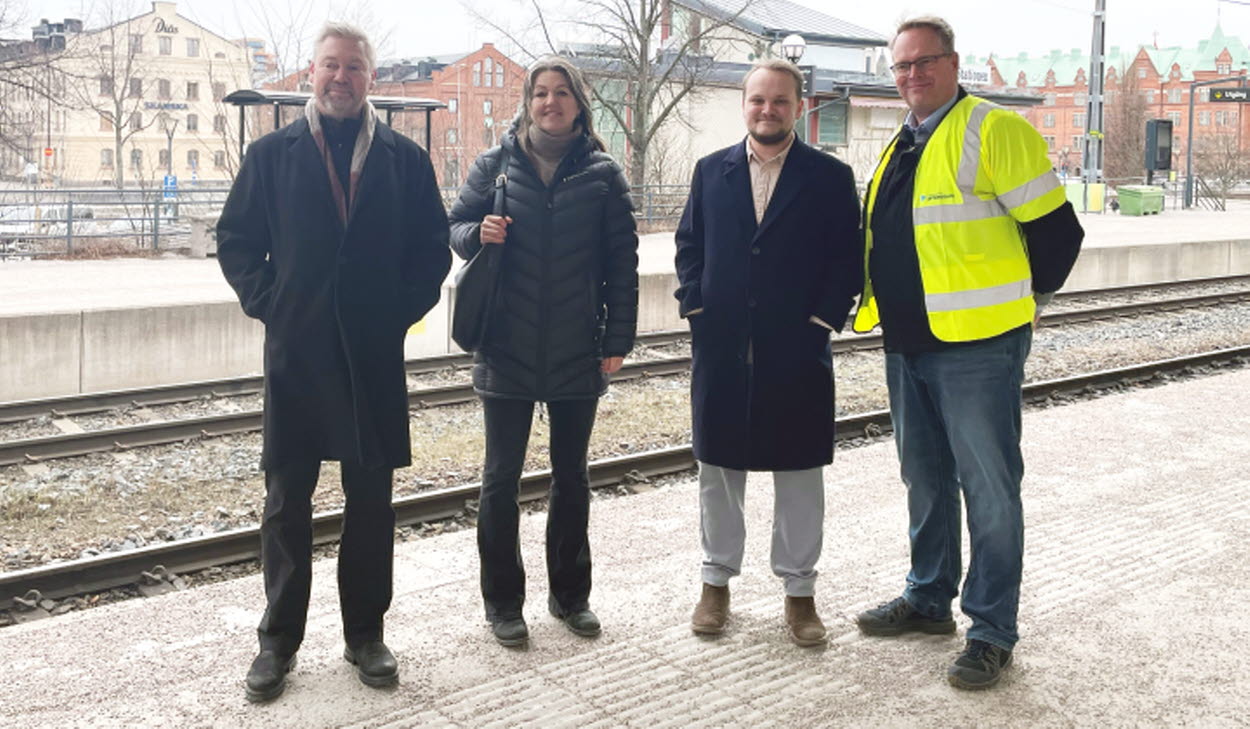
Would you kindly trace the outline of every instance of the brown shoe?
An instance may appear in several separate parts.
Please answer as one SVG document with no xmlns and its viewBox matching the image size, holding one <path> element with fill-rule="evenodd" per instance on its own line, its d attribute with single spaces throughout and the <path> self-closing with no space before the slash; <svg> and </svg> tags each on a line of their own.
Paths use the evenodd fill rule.
<svg viewBox="0 0 1250 729">
<path fill-rule="evenodd" d="M 723 633 L 729 612 L 729 591 L 727 586 L 714 586 L 704 582 L 701 597 L 694 610 L 691 621 L 692 630 L 695 634 L 706 635 L 719 635 Z"/>
<path fill-rule="evenodd" d="M 786 596 L 785 601 L 785 617 L 790 639 L 796 644 L 803 647 L 819 646 L 826 644 L 826 629 L 816 611 L 813 597 L 798 597 Z"/>
</svg>

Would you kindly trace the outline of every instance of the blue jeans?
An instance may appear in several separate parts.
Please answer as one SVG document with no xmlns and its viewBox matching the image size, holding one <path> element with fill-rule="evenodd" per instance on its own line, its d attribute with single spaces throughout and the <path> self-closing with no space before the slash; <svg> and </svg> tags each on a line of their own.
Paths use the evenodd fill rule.
<svg viewBox="0 0 1250 729">
<path fill-rule="evenodd" d="M 988 341 L 936 352 L 886 355 L 886 371 L 893 425 L 903 480 L 907 486 L 910 521 L 911 567 L 903 597 L 918 611 L 936 619 L 948 616 L 961 574 L 961 492 L 966 503 L 971 558 L 961 597 L 961 610 L 973 620 L 966 636 L 1009 649 L 1018 641 L 1017 620 L 1023 553 L 1023 519 L 1020 491 L 1024 468 L 1020 447 L 1022 370 L 1031 346 L 1032 328 L 1026 326 Z"/>
</svg>

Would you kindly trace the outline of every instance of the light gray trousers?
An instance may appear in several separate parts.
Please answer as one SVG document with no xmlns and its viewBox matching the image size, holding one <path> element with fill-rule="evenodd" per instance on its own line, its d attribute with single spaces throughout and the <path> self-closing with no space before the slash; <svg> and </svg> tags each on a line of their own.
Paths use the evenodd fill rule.
<svg viewBox="0 0 1250 729">
<path fill-rule="evenodd" d="M 797 597 L 813 596 L 817 574 L 815 567 L 822 549 L 824 508 L 823 469 L 819 467 L 805 470 L 773 472 L 775 494 L 771 562 L 773 572 L 783 579 L 785 595 Z M 701 533 L 704 556 L 701 572 L 703 582 L 717 586 L 727 585 L 730 577 L 740 574 L 745 542 L 744 500 L 747 472 L 725 468 L 699 462 Z"/>
</svg>

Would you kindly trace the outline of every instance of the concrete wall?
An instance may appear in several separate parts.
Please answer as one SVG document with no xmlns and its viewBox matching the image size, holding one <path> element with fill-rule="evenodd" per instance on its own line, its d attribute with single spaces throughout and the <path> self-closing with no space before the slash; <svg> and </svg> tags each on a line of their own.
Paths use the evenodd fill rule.
<svg viewBox="0 0 1250 729">
<path fill-rule="evenodd" d="M 405 356 L 409 358 L 438 355 L 461 350 L 450 340 L 450 325 L 454 290 L 451 285 L 445 284 L 442 289 L 439 302 L 425 317 L 422 321 L 411 327 L 405 340 Z"/>
<path fill-rule="evenodd" d="M 245 316 L 236 302 L 210 302 L 167 306 L 95 310 L 72 313 L 0 317 L 0 336 L 4 366 L 0 370 L 0 402 L 221 378 L 261 373 L 263 365 L 263 325 Z M 405 342 L 405 355 L 412 358 L 448 352 L 450 289 L 445 289 L 443 299 L 425 320 L 412 328 Z"/>
<path fill-rule="evenodd" d="M 1197 278 L 1250 273 L 1250 240 L 1236 240 L 1186 243 L 1182 244 L 1148 244 L 1132 246 L 1084 248 L 1064 288 L 1066 292 L 1113 286 L 1156 283 L 1189 278 Z"/>
<path fill-rule="evenodd" d="M 0 401 L 11 401 L 78 392 L 80 385 L 79 371 L 81 358 L 81 313 L 66 313 L 35 316 L 0 317 L 0 397 Z"/>
<path fill-rule="evenodd" d="M 244 316 L 234 301 L 158 307 L 88 311 L 82 313 L 80 393 L 226 377 L 235 374 L 259 373 L 261 369 L 263 328 L 259 323 Z"/>
<path fill-rule="evenodd" d="M 238 376 L 261 371 L 263 330 L 259 323 L 244 316 L 234 301 L 157 307 L 87 311 L 77 313 L 0 317 L 0 362 L 0 401 L 7 401 Z M 1250 240 L 1179 244 L 1086 248 L 1064 288 L 1070 291 L 1202 277 L 1250 273 Z M 640 277 L 639 331 L 683 329 L 672 294 L 677 285 L 674 273 L 654 273 Z M 405 356 L 416 357 L 458 351 L 449 338 L 452 288 L 445 285 L 440 303 L 407 335 Z"/>
<path fill-rule="evenodd" d="M 641 275 L 639 286 L 639 312 L 638 331 L 643 332 L 676 329 L 685 329 L 688 325 L 678 316 L 678 301 L 672 296 L 678 285 L 675 273 Z"/>
</svg>

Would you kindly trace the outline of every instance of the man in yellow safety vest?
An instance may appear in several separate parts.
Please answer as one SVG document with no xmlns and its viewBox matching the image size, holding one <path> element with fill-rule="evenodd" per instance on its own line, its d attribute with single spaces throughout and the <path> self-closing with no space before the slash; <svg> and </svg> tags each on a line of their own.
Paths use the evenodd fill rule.
<svg viewBox="0 0 1250 729">
<path fill-rule="evenodd" d="M 884 152 L 866 194 L 864 223 L 866 283 L 853 328 L 861 333 L 882 325 L 891 413 L 910 515 L 911 567 L 901 596 L 856 617 L 861 632 L 889 637 L 907 632 L 955 633 L 951 605 L 961 581 L 961 495 L 966 500 L 971 556 L 960 609 L 971 619 L 965 650 L 947 670 L 950 684 L 970 690 L 996 685 L 1018 639 L 1017 619 L 1023 550 L 1021 424 L 1021 386 L 1037 311 L 1064 282 L 1079 252 L 1083 232 L 1050 164 L 1044 139 L 1020 115 L 969 94 L 958 85 L 959 60 L 950 26 L 938 17 L 920 17 L 901 23 L 891 45 L 896 86 L 910 110 L 901 130 Z"/>
</svg>

